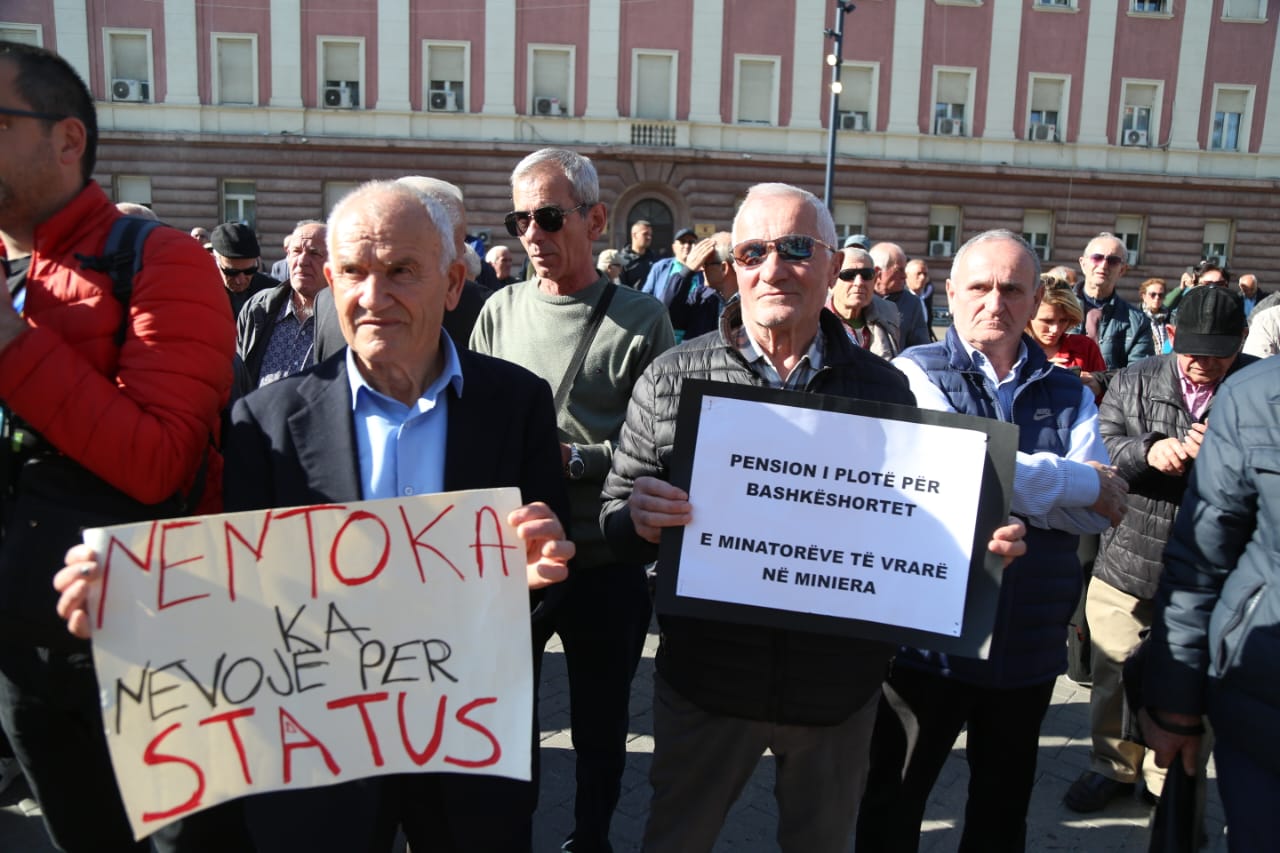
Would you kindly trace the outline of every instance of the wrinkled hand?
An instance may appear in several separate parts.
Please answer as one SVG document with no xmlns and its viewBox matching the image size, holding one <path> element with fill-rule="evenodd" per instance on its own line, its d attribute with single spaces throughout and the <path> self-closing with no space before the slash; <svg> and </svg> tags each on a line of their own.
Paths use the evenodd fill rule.
<svg viewBox="0 0 1280 853">
<path fill-rule="evenodd" d="M 70 633 L 82 639 L 90 638 L 90 620 L 88 612 L 88 599 L 91 586 L 101 581 L 101 572 L 96 553 L 88 546 L 81 544 L 70 548 L 64 559 L 65 567 L 55 574 L 53 581 L 54 588 L 61 594 L 56 606 L 57 612 L 66 622 Z"/>
<path fill-rule="evenodd" d="M 1144 707 L 1139 713 L 1139 721 L 1146 744 L 1154 753 L 1157 767 L 1168 768 L 1176 756 L 1181 756 L 1183 767 L 1188 776 L 1196 776 L 1201 735 L 1179 735 L 1161 728 Z M 1157 716 L 1171 724 L 1194 726 L 1201 723 L 1201 719 L 1197 716 L 1157 710 Z"/>
<path fill-rule="evenodd" d="M 1169 437 L 1155 442 L 1147 453 L 1147 462 L 1151 467 L 1166 474 L 1177 476 L 1185 473 L 1187 463 L 1193 458 L 1181 440 L 1173 437 Z"/>
<path fill-rule="evenodd" d="M 690 250 L 684 265 L 695 271 L 701 271 L 709 260 L 716 260 L 716 245 L 713 238 L 706 238 L 695 244 Z"/>
<path fill-rule="evenodd" d="M 1108 518 L 1113 527 L 1119 524 L 1126 511 L 1126 496 L 1128 492 L 1128 484 L 1117 472 L 1114 467 L 1095 462 L 1088 462 L 1090 466 L 1095 468 L 1099 481 L 1099 492 L 1097 500 L 1089 509 Z"/>
<path fill-rule="evenodd" d="M 684 526 L 692 521 L 692 508 L 685 491 L 657 478 L 645 476 L 637 479 L 633 485 L 633 491 L 628 503 L 634 528 L 640 537 L 654 544 L 659 544 L 662 528 Z"/>
<path fill-rule="evenodd" d="M 508 523 L 515 527 L 517 535 L 525 542 L 527 583 L 529 589 L 539 589 L 565 580 L 568 575 L 568 562 L 575 554 L 575 544 L 565 538 L 564 529 L 557 517 L 545 503 L 538 502 L 520 506 L 508 515 Z"/>
<path fill-rule="evenodd" d="M 1207 431 L 1207 423 L 1198 422 L 1192 424 L 1189 432 L 1183 440 L 1182 444 L 1183 448 L 1191 459 L 1197 458 L 1201 446 Z"/>
<path fill-rule="evenodd" d="M 1004 567 L 1008 566 L 1012 561 L 1026 553 L 1026 544 L 1024 540 L 1026 532 L 1024 524 L 1019 520 L 1011 516 L 1007 525 L 995 529 L 987 546 L 989 551 L 1002 557 Z"/>
<path fill-rule="evenodd" d="M 1103 393 L 1101 385 L 1091 372 L 1082 371 L 1079 377 L 1084 385 L 1089 388 L 1096 398 Z"/>
</svg>

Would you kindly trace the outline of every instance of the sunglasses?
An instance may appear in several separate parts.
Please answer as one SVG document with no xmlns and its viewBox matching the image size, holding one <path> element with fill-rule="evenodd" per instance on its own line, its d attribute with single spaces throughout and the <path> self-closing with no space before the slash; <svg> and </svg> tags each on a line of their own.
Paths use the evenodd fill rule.
<svg viewBox="0 0 1280 853">
<path fill-rule="evenodd" d="M 536 223 L 541 230 L 548 232 L 559 232 L 562 228 L 567 214 L 577 212 L 592 206 L 592 203 L 582 203 L 576 207 L 566 210 L 553 205 L 544 206 L 531 211 L 512 211 L 505 216 L 504 223 L 509 234 L 514 237 L 523 236 L 527 231 L 531 222 Z"/>
<path fill-rule="evenodd" d="M 54 122 L 61 121 L 69 116 L 62 114 L 57 114 L 4 107 L 0 107 L 0 115 L 18 117 L 26 117 Z"/>
<path fill-rule="evenodd" d="M 1103 264 L 1104 262 L 1108 265 L 1120 265 L 1125 263 L 1125 258 L 1115 255 L 1104 255 L 1100 253 L 1094 253 L 1088 256 L 1091 261 L 1096 265 Z"/>
<path fill-rule="evenodd" d="M 220 269 L 225 278 L 233 278 L 241 276 L 247 276 L 251 277 L 255 272 L 254 268 L 243 269 L 221 268 Z"/>
<path fill-rule="evenodd" d="M 817 246 L 825 247 L 828 251 L 835 251 L 830 245 L 806 235 L 788 235 L 770 241 L 762 240 L 751 240 L 740 243 L 732 249 L 732 256 L 736 265 L 746 268 L 752 268 L 761 265 L 772 250 L 777 253 L 779 260 L 791 262 L 807 261 L 811 259 Z"/>
<path fill-rule="evenodd" d="M 851 282 L 858 278 L 869 280 L 874 278 L 876 270 L 873 266 L 868 268 L 851 268 L 839 270 L 838 278 L 846 282 Z"/>
</svg>

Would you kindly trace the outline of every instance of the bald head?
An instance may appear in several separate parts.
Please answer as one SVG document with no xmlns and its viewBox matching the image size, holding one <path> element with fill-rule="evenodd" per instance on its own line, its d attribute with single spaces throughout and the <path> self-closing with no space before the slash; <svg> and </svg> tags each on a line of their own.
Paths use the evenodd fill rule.
<svg viewBox="0 0 1280 853">
<path fill-rule="evenodd" d="M 459 257 L 463 255 L 467 224 L 462 191 L 452 183 L 434 177 L 411 175 L 396 179 L 395 183 L 406 186 L 426 197 L 434 200 L 443 206 L 452 223 L 455 256 Z"/>
<path fill-rule="evenodd" d="M 878 295 L 883 296 L 901 291 L 905 287 L 906 277 L 905 268 L 907 260 L 903 250 L 898 244 L 887 242 L 879 242 L 871 248 L 870 253 L 880 271 L 875 290 Z"/>
</svg>

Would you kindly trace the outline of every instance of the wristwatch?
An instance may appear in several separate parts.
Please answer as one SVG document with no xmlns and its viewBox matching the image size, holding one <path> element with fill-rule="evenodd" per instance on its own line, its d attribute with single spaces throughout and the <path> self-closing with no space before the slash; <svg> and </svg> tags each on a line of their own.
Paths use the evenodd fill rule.
<svg viewBox="0 0 1280 853">
<path fill-rule="evenodd" d="M 580 452 L 579 448 L 575 443 L 570 446 L 570 454 L 569 459 L 565 467 L 565 471 L 570 480 L 579 480 L 585 475 L 585 463 Z"/>
</svg>

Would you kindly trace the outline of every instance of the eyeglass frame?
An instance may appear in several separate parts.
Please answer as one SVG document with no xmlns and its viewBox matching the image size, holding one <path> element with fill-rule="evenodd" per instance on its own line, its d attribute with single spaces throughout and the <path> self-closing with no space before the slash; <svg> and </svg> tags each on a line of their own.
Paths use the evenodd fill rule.
<svg viewBox="0 0 1280 853">
<path fill-rule="evenodd" d="M 852 267 L 840 270 L 837 274 L 837 278 L 846 282 L 851 282 L 860 277 L 866 280 L 874 280 L 878 269 L 874 267 Z"/>
<path fill-rule="evenodd" d="M 810 235 L 800 234 L 787 234 L 771 240 L 753 238 L 741 241 L 732 247 L 730 253 L 735 265 L 743 269 L 752 269 L 763 264 L 770 253 L 776 253 L 781 261 L 796 263 L 807 262 L 813 260 L 813 250 L 810 251 L 807 257 L 798 257 L 792 252 L 779 251 L 779 242 L 797 239 L 810 241 L 815 246 L 822 246 L 832 253 L 836 251 L 834 247 L 819 239 Z M 754 263 L 748 263 L 750 259 L 739 257 L 739 249 L 749 244 L 763 244 L 767 248 Z"/>
<path fill-rule="evenodd" d="M 540 229 L 551 233 L 555 233 L 561 230 L 568 215 L 593 206 L 599 202 L 584 202 L 573 208 L 563 209 L 556 205 L 545 205 L 534 210 L 512 211 L 504 216 L 504 224 L 510 236 L 519 238 L 526 233 L 531 224 L 537 224 Z M 553 227 L 548 223 L 538 222 L 538 216 L 541 212 L 545 215 L 552 213 L 559 217 L 559 222 Z M 518 226 L 521 218 L 525 219 L 526 223 L 523 229 Z"/>
</svg>

